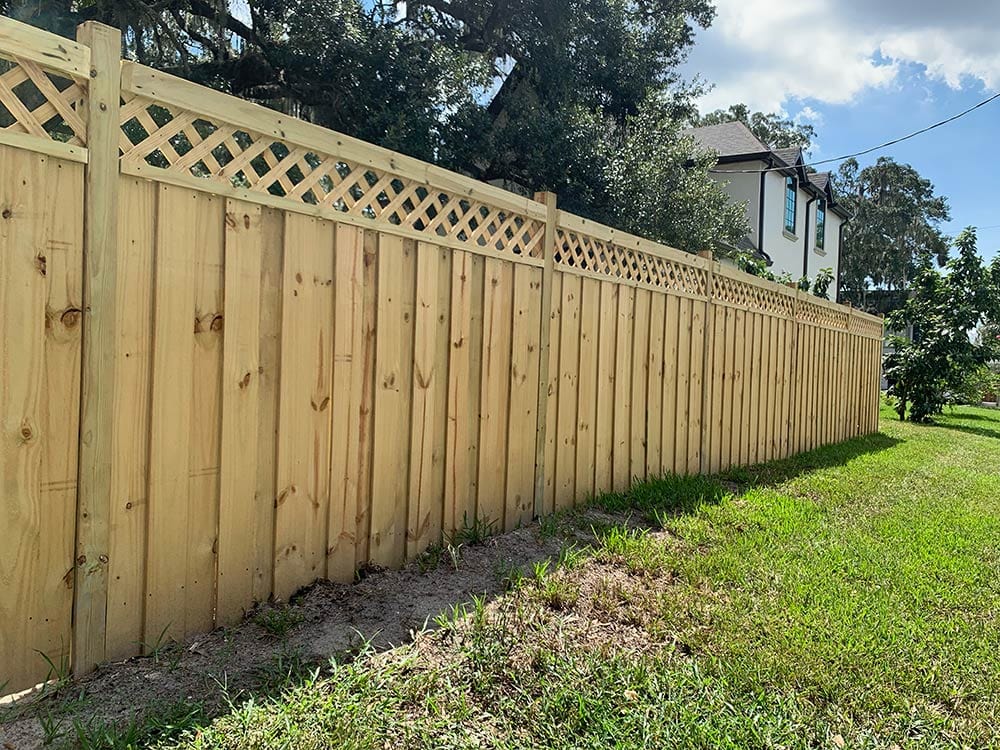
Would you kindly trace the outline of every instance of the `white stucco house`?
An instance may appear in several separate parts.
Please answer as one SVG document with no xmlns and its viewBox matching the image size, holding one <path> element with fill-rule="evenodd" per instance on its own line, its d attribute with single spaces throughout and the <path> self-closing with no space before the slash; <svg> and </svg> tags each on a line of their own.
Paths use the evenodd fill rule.
<svg viewBox="0 0 1000 750">
<path fill-rule="evenodd" d="M 800 148 L 772 149 L 760 140 L 741 121 L 720 124 L 690 129 L 684 132 L 694 138 L 698 147 L 718 153 L 718 163 L 712 176 L 720 182 L 733 201 L 745 204 L 750 231 L 738 248 L 757 253 L 767 262 L 772 272 L 778 275 L 788 273 L 795 281 L 804 275 L 812 279 L 821 268 L 832 268 L 834 280 L 829 292 L 830 299 L 836 299 L 842 231 L 850 216 L 834 199 L 829 173 L 807 173 Z"/>
</svg>

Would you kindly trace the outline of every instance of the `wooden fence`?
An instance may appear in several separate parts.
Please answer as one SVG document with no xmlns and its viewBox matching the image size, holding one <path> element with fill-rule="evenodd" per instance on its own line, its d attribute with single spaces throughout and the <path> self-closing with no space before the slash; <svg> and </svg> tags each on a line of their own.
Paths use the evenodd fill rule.
<svg viewBox="0 0 1000 750">
<path fill-rule="evenodd" d="M 94 24 L 82 25 L 76 43 L 3 19 L 0 23 L 0 105 L 0 438 L 0 684 L 13 691 L 46 678 L 45 656 L 82 674 L 101 661 L 132 656 L 163 636 L 177 638 L 236 622 L 255 601 L 286 597 L 318 577 L 349 581 L 362 563 L 397 566 L 476 517 L 503 529 L 659 472 L 708 472 L 771 459 L 876 430 L 881 320 L 559 211 L 551 193 L 530 200 L 120 59 L 118 31 Z"/>
</svg>

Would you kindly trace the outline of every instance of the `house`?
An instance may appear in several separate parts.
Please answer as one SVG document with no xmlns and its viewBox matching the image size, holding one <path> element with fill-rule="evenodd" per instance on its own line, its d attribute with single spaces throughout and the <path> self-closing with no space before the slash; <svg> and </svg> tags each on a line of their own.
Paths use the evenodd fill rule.
<svg viewBox="0 0 1000 750">
<path fill-rule="evenodd" d="M 843 228 L 851 216 L 835 201 L 829 173 L 807 172 L 801 148 L 772 149 L 760 140 L 742 122 L 729 122 L 685 130 L 699 147 L 718 154 L 718 163 L 712 174 L 723 186 L 733 201 L 745 203 L 750 231 L 737 248 L 758 254 L 776 275 L 788 274 L 795 281 L 805 275 L 812 280 L 822 268 L 831 268 L 835 279 L 828 296 L 835 300 Z"/>
</svg>

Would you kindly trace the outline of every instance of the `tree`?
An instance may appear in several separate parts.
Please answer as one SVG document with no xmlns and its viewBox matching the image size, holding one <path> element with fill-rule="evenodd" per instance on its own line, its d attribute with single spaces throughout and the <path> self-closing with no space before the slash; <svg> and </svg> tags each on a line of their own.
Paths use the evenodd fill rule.
<svg viewBox="0 0 1000 750">
<path fill-rule="evenodd" d="M 924 259 L 933 258 L 943 265 L 948 255 L 948 240 L 939 227 L 950 215 L 947 199 L 936 194 L 933 184 L 909 165 L 897 163 L 889 157 L 880 157 L 874 165 L 861 169 L 856 159 L 847 159 L 840 167 L 835 180 L 840 204 L 853 216 L 846 226 L 840 260 L 840 294 L 842 299 L 860 307 L 869 307 L 868 293 L 872 288 L 891 291 L 908 289 Z"/>
<path fill-rule="evenodd" d="M 797 123 L 774 113 L 752 112 L 746 104 L 733 104 L 727 109 L 718 109 L 701 116 L 696 115 L 693 122 L 697 127 L 737 121 L 746 125 L 757 138 L 773 149 L 798 147 L 807 152 L 816 136 L 814 128 L 808 124 Z"/>
<path fill-rule="evenodd" d="M 406 4 L 379 0 L 248 0 L 245 6 L 220 0 L 87 0 L 0 0 L 4 12 L 70 36 L 78 22 L 92 18 L 124 29 L 125 53 L 138 61 L 483 180 L 515 182 L 529 191 L 551 190 L 559 194 L 561 207 L 614 224 L 613 205 L 622 208 L 622 165 L 641 166 L 617 152 L 625 142 L 639 143 L 638 128 L 669 120 L 689 120 L 699 88 L 686 85 L 677 70 L 694 40 L 695 28 L 709 26 L 715 14 L 710 0 L 410 0 Z M 670 214 L 670 227 L 656 238 L 689 237 L 691 250 L 705 246 L 700 233 L 675 229 L 705 221 L 704 207 L 721 202 L 703 169 L 695 171 L 706 184 L 684 181 L 690 192 L 706 199 L 691 206 L 680 199 L 657 209 Z M 677 182 L 677 162 L 668 165 L 657 155 L 667 181 Z M 639 114 L 646 102 L 657 101 L 658 114 L 652 119 Z M 649 189 L 636 175 L 625 192 Z M 668 152 L 682 163 L 689 157 L 675 148 Z M 642 164 L 642 180 L 659 178 Z"/>
<path fill-rule="evenodd" d="M 716 248 L 722 240 L 732 244 L 749 232 L 744 205 L 733 203 L 708 173 L 717 164 L 714 155 L 698 151 L 692 138 L 682 136 L 680 123 L 670 116 L 669 108 L 652 98 L 645 103 L 637 114 L 627 119 L 626 125 L 609 161 L 608 170 L 609 199 L 607 206 L 608 220 L 615 220 L 625 230 L 689 251 Z M 684 212 L 674 210 L 678 204 L 685 204 Z"/>
<path fill-rule="evenodd" d="M 889 394 L 896 397 L 898 417 L 918 422 L 928 422 L 947 402 L 949 393 L 963 390 L 969 376 L 1000 353 L 996 342 L 984 339 L 975 340 L 970 334 L 985 321 L 1000 314 L 1000 280 L 994 276 L 993 270 L 984 266 L 976 251 L 976 236 L 974 228 L 967 228 L 955 240 L 958 256 L 946 262 L 944 274 L 936 269 L 929 254 L 920 256 L 910 296 L 903 307 L 889 315 L 888 322 L 890 329 L 901 330 L 912 327 L 912 339 L 896 336 L 892 338 L 893 352 L 886 358 L 886 377 L 889 383 Z"/>
</svg>

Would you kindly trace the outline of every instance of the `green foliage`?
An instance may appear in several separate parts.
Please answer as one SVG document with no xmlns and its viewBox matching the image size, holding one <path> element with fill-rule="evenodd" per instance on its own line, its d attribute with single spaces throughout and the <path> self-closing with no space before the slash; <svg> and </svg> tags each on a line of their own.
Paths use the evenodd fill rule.
<svg viewBox="0 0 1000 750">
<path fill-rule="evenodd" d="M 829 299 L 828 292 L 830 286 L 834 279 L 832 268 L 821 268 L 812 282 L 812 293 L 817 297 Z"/>
<path fill-rule="evenodd" d="M 875 164 L 862 169 L 854 158 L 842 163 L 836 176 L 839 203 L 854 217 L 844 228 L 844 239 L 840 254 L 840 298 L 860 307 L 868 307 L 868 293 L 870 289 L 903 290 L 908 289 L 925 258 L 934 256 L 942 265 L 948 256 L 948 242 L 939 225 L 951 217 L 946 198 L 935 194 L 934 185 L 910 165 L 898 163 L 889 157 L 880 157 Z"/>
<path fill-rule="evenodd" d="M 747 234 L 748 228 L 744 207 L 731 201 L 721 186 L 710 178 L 709 172 L 716 164 L 716 155 L 697 151 L 693 139 L 681 135 L 679 124 L 662 103 L 651 99 L 644 102 L 638 113 L 627 118 L 621 139 L 608 162 L 608 199 L 605 220 L 635 234 L 651 238 L 690 252 L 718 248 L 723 241 L 731 245 Z"/>
<path fill-rule="evenodd" d="M 953 395 L 952 401 L 957 404 L 978 405 L 985 401 L 996 401 L 998 392 L 1000 392 L 1000 368 L 995 370 L 988 366 L 984 365 L 973 370 L 960 384 Z"/>
<path fill-rule="evenodd" d="M 816 135 L 814 128 L 808 124 L 802 124 L 773 113 L 751 112 L 746 104 L 733 104 L 727 109 L 718 109 L 701 116 L 696 116 L 695 125 L 704 126 L 736 121 L 744 123 L 763 143 L 775 149 L 795 147 L 808 151 Z"/>
<path fill-rule="evenodd" d="M 898 417 L 926 423 L 957 393 L 963 389 L 969 377 L 999 353 L 995 341 L 985 340 L 974 341 L 970 334 L 986 320 L 1000 318 L 1000 281 L 977 255 L 975 230 L 969 227 L 959 235 L 955 243 L 960 254 L 946 263 L 944 274 L 933 268 L 930 257 L 924 256 L 911 289 L 911 295 L 902 308 L 888 317 L 889 330 L 914 332 L 911 339 L 896 335 L 892 338 L 893 352 L 886 358 L 885 369 L 890 395 L 896 397 Z"/>
<path fill-rule="evenodd" d="M 699 28 L 707 28 L 715 17 L 711 0 L 652 0 L 636 3 L 613 0 L 428 0 L 403 4 L 386 0 L 254 0 L 236 5 L 203 0 L 166 0 L 153 4 L 90 0 L 85 3 L 39 3 L 34 0 L 0 0 L 6 13 L 70 36 L 78 23 L 91 18 L 123 29 L 126 55 L 141 62 L 485 181 L 556 192 L 562 208 L 695 252 L 738 237 L 742 218 L 708 174 L 709 158 L 698 157 L 691 171 L 684 168 L 692 153 L 691 143 L 679 135 L 679 124 L 690 121 L 701 85 L 687 85 L 678 71 Z"/>
</svg>

